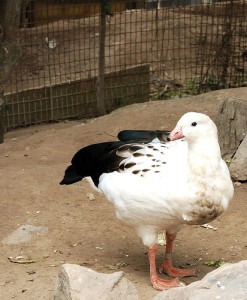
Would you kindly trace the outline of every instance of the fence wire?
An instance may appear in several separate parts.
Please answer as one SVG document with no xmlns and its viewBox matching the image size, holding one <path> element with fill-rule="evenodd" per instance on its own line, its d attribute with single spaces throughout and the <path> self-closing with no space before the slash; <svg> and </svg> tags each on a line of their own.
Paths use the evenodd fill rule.
<svg viewBox="0 0 247 300">
<path fill-rule="evenodd" d="M 223 88 L 245 86 L 247 81 L 247 6 L 244 0 L 207 1 L 203 0 L 166 0 L 108 1 L 103 1 L 106 15 L 104 50 L 104 65 L 105 82 L 102 94 L 108 111 L 120 106 L 135 102 L 184 96 Z M 57 0 L 49 1 L 45 0 L 25 1 L 22 6 L 19 36 L 22 51 L 22 56 L 18 65 L 5 87 L 6 129 L 27 125 L 70 118 L 97 116 L 96 93 L 99 70 L 100 24 L 102 9 L 102 1 Z"/>
</svg>

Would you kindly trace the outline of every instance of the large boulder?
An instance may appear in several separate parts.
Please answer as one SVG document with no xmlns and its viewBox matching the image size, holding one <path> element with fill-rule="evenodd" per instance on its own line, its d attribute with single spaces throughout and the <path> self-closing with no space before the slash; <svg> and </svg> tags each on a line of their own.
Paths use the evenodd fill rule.
<svg viewBox="0 0 247 300">
<path fill-rule="evenodd" d="M 230 171 L 232 178 L 236 181 L 247 181 L 247 135 L 240 145 L 235 155 L 234 156 L 230 165 Z"/>
<path fill-rule="evenodd" d="M 187 286 L 183 287 L 176 288 L 164 291 L 158 294 L 153 300 L 176 300 L 180 299 L 185 300 L 203 300 L 216 299 L 233 300 L 231 299 L 246 300 L 247 298 L 247 260 L 238 263 L 232 264 L 226 264 L 219 268 L 209 273 L 201 280 L 193 283 Z"/>
<path fill-rule="evenodd" d="M 247 134 L 247 88 L 246 90 L 246 94 L 242 93 L 242 97 L 233 96 L 230 92 L 228 97 L 221 103 L 216 119 L 216 124 L 218 128 L 219 137 L 219 141 L 221 149 L 222 156 L 226 159 L 231 159 L 235 154 L 238 148 L 244 139 Z"/>
<path fill-rule="evenodd" d="M 91 269 L 77 265 L 73 264 L 65 264 L 62 265 L 59 273 L 58 280 L 55 287 L 54 296 L 54 300 L 99 300 L 139 300 L 138 295 L 136 290 L 133 284 L 127 279 L 125 277 L 123 272 L 116 272 L 112 274 L 105 274 L 96 272 Z"/>
</svg>

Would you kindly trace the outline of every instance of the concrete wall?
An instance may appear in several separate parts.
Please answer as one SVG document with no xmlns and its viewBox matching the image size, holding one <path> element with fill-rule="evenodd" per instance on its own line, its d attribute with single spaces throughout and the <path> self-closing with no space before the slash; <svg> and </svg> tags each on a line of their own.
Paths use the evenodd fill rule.
<svg viewBox="0 0 247 300">
<path fill-rule="evenodd" d="M 85 1 L 82 3 L 84 1 L 51 1 L 43 0 L 29 1 L 25 0 L 22 5 L 21 22 L 21 27 L 29 27 L 41 25 L 41 24 L 58 20 L 89 17 L 100 13 L 100 1 Z M 116 1 L 112 3 L 111 8 L 112 12 L 121 12 L 127 8 L 127 2 L 120 2 Z"/>
<path fill-rule="evenodd" d="M 85 80 L 80 80 L 69 82 L 47 87 L 38 88 L 27 90 L 5 95 L 4 99 L 5 103 L 5 126 L 7 129 L 45 122 L 56 121 L 61 119 L 78 118 L 88 118 L 97 115 L 96 100 L 96 77 Z M 105 98 L 107 111 L 109 112 L 119 107 L 130 104 L 140 102 L 144 102 L 149 100 L 149 65 L 137 66 L 120 71 L 107 74 L 105 77 Z"/>
</svg>

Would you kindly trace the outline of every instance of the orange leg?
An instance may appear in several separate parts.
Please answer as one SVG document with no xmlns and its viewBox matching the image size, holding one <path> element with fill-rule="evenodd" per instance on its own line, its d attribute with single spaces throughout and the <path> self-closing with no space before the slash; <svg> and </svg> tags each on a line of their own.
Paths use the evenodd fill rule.
<svg viewBox="0 0 247 300">
<path fill-rule="evenodd" d="M 175 278 L 168 280 L 163 280 L 158 277 L 156 269 L 156 254 L 158 247 L 158 245 L 157 244 L 152 247 L 153 248 L 148 248 L 148 252 L 150 267 L 150 276 L 151 282 L 154 288 L 158 290 L 162 290 L 171 288 L 176 287 L 178 287 L 182 285 L 177 278 Z"/>
<path fill-rule="evenodd" d="M 173 242 L 176 236 L 176 232 L 175 234 L 170 234 L 166 232 L 166 250 L 165 257 L 159 269 L 160 273 L 164 272 L 165 273 L 169 276 L 172 277 L 179 277 L 194 276 L 196 271 L 197 270 L 191 269 L 178 269 L 173 267 L 172 262 L 172 258 Z"/>
</svg>

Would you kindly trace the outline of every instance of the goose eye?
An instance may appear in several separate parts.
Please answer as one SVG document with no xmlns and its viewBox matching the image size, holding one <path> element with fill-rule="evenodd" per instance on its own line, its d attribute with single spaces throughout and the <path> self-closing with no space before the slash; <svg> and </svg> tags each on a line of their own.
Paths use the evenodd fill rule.
<svg viewBox="0 0 247 300">
<path fill-rule="evenodd" d="M 197 124 L 197 122 L 193 122 L 191 125 L 192 126 L 196 126 Z"/>
</svg>

